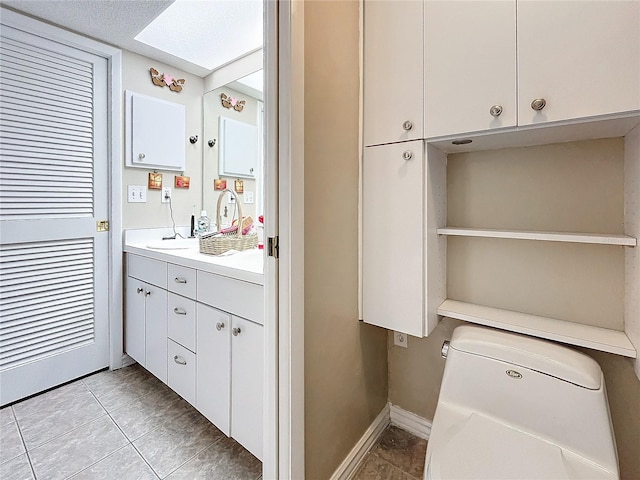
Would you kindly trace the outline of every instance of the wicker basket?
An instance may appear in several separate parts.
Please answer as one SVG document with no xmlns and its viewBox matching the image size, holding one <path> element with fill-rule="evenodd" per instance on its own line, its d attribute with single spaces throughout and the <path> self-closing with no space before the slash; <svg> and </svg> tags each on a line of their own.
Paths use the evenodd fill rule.
<svg viewBox="0 0 640 480">
<path fill-rule="evenodd" d="M 240 200 L 232 190 L 226 189 L 220 193 L 217 204 L 216 215 L 216 226 L 220 229 L 221 221 L 221 216 L 220 211 L 223 197 L 227 191 L 235 198 L 238 212 L 238 229 L 234 232 L 227 234 L 205 234 L 199 238 L 199 249 L 200 253 L 215 255 L 220 255 L 228 251 L 233 250 L 241 251 L 257 247 L 258 243 L 257 233 L 243 234 L 242 221 L 243 217 L 242 206 Z"/>
</svg>

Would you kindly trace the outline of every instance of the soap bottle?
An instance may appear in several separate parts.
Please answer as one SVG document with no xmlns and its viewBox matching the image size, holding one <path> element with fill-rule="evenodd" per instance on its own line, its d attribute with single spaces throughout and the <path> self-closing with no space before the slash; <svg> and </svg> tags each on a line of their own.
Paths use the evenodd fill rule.
<svg viewBox="0 0 640 480">
<path fill-rule="evenodd" d="M 207 214 L 206 210 L 202 210 L 200 216 L 197 221 L 197 230 L 198 234 L 202 234 L 206 233 L 210 231 L 210 220 Z"/>
</svg>

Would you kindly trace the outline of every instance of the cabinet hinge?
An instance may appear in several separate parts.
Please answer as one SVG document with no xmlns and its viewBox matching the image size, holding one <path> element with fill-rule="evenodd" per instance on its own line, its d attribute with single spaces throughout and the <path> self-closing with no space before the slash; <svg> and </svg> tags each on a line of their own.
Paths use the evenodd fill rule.
<svg viewBox="0 0 640 480">
<path fill-rule="evenodd" d="M 275 258 L 279 258 L 279 236 L 274 236 L 276 237 L 268 237 L 267 240 L 267 255 Z"/>
</svg>

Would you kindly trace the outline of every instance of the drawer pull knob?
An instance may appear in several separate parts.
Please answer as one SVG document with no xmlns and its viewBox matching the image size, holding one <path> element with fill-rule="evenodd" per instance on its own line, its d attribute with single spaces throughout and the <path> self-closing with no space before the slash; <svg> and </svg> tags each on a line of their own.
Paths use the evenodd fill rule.
<svg viewBox="0 0 640 480">
<path fill-rule="evenodd" d="M 137 289 L 137 293 L 139 294 L 143 292 L 144 290 L 143 288 L 139 287 Z"/>
<path fill-rule="evenodd" d="M 490 109 L 490 115 L 494 117 L 496 117 L 500 116 L 503 111 L 503 107 L 500 105 L 493 105 Z"/>
<path fill-rule="evenodd" d="M 408 120 L 404 122 L 402 126 L 405 131 L 410 131 L 413 127 L 413 125 L 411 121 Z"/>
<path fill-rule="evenodd" d="M 238 336 L 241 332 L 241 328 L 237 327 L 232 329 L 232 333 L 234 336 Z"/>
<path fill-rule="evenodd" d="M 179 277 L 175 277 L 174 280 L 176 283 L 185 284 L 187 283 L 187 280 L 185 278 Z"/>
<path fill-rule="evenodd" d="M 175 356 L 174 357 L 174 362 L 181 365 L 187 365 L 187 363 L 185 359 L 182 357 L 177 355 Z"/>
<path fill-rule="evenodd" d="M 541 111 L 546 105 L 546 100 L 543 98 L 537 98 L 539 99 L 534 99 L 531 104 L 531 108 L 536 111 Z"/>
<path fill-rule="evenodd" d="M 183 309 L 181 309 L 177 307 L 175 308 L 174 309 L 174 313 L 178 315 L 187 315 L 187 312 Z"/>
<path fill-rule="evenodd" d="M 146 291 L 145 294 L 145 296 L 149 296 L 151 295 L 151 291 Z"/>
<path fill-rule="evenodd" d="M 408 161 L 412 159 L 413 157 L 413 152 L 409 150 L 407 150 L 403 152 L 402 156 L 403 160 Z"/>
<path fill-rule="evenodd" d="M 223 322 L 219 322 L 216 324 L 216 328 L 219 332 L 220 331 L 224 328 L 225 324 Z"/>
</svg>

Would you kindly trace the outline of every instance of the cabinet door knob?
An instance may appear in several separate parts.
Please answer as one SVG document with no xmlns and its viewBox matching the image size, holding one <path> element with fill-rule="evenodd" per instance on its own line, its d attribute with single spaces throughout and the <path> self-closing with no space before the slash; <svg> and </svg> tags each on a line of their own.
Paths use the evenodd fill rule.
<svg viewBox="0 0 640 480">
<path fill-rule="evenodd" d="M 185 284 L 187 283 L 187 280 L 185 278 L 179 277 L 175 277 L 174 280 L 176 283 Z"/>
<path fill-rule="evenodd" d="M 143 288 L 139 287 L 138 287 L 136 291 L 137 291 L 138 294 L 142 293 L 144 290 Z"/>
<path fill-rule="evenodd" d="M 490 108 L 490 112 L 491 116 L 496 117 L 500 116 L 503 111 L 503 107 L 500 105 L 494 105 Z"/>
<path fill-rule="evenodd" d="M 219 322 L 216 324 L 216 328 L 219 332 L 220 331 L 224 328 L 225 324 L 223 322 Z"/>
<path fill-rule="evenodd" d="M 143 160 L 145 158 L 145 154 L 144 153 L 140 153 L 138 156 L 140 160 Z"/>
<path fill-rule="evenodd" d="M 150 296 L 151 292 L 152 291 L 146 291 L 145 294 L 145 296 Z"/>
<path fill-rule="evenodd" d="M 182 357 L 177 355 L 175 356 L 174 357 L 174 362 L 181 365 L 187 365 L 187 363 L 185 359 Z"/>
<path fill-rule="evenodd" d="M 413 127 L 413 125 L 411 121 L 407 120 L 402 125 L 403 129 L 406 131 L 410 131 Z"/>
<path fill-rule="evenodd" d="M 188 313 L 183 309 L 181 309 L 177 307 L 175 308 L 174 309 L 174 313 L 178 315 L 185 315 Z"/>
<path fill-rule="evenodd" d="M 232 329 L 232 333 L 234 336 L 238 336 L 241 332 L 241 328 L 237 327 Z"/>
<path fill-rule="evenodd" d="M 539 99 L 534 99 L 531 104 L 531 108 L 536 111 L 539 111 L 543 109 L 546 105 L 546 100 L 543 98 L 537 98 Z"/>
<path fill-rule="evenodd" d="M 413 154 L 411 151 L 407 150 L 402 153 L 402 158 L 406 161 L 410 160 L 413 158 Z"/>
</svg>

